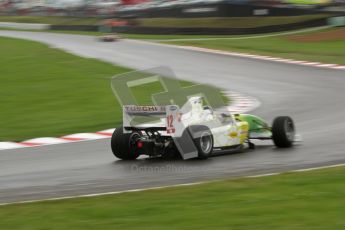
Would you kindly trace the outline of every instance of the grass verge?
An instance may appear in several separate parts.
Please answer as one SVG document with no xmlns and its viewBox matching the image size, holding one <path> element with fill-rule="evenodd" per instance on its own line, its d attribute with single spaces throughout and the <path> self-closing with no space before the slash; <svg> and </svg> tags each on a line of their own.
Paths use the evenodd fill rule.
<svg viewBox="0 0 345 230">
<path fill-rule="evenodd" d="M 345 167 L 337 168 L 327 169 L 298 173 L 287 173 L 282 175 L 258 178 L 229 180 L 188 187 L 179 187 L 89 198 L 80 198 L 76 199 L 11 205 L 0 207 L 0 229 L 140 229 L 263 229 L 299 230 L 310 229 L 345 229 L 344 215 L 345 209 L 345 185 L 344 181 L 345 173 Z"/>
<path fill-rule="evenodd" d="M 63 135 L 81 131 L 94 131 L 112 127 L 120 122 L 121 114 L 118 108 L 119 106 L 110 88 L 110 76 L 128 71 L 127 69 L 91 59 L 81 58 L 36 42 L 0 37 L 0 51 L 1 80 L 0 89 L 1 94 L 0 101 L 1 108 L 0 119 L 0 141 L 6 141 L 21 140 L 35 137 Z"/>
<path fill-rule="evenodd" d="M 59 50 L 50 48 L 46 45 L 37 42 L 0 37 L 0 82 L 0 141 L 16 141 L 45 136 L 58 136 L 80 132 L 93 132 L 118 126 L 122 121 L 122 110 L 111 90 L 110 79 L 114 75 L 126 72 L 131 70 L 92 59 L 82 58 Z M 159 83 L 152 83 L 132 88 L 134 94 L 140 104 L 150 104 L 152 94 L 165 91 Z M 186 86 L 192 83 L 182 82 L 181 86 Z"/>
</svg>

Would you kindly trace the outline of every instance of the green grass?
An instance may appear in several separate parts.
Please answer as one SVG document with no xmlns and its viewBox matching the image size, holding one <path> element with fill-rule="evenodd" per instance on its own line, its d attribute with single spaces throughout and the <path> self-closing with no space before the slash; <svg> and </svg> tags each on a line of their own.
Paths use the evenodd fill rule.
<svg viewBox="0 0 345 230">
<path fill-rule="evenodd" d="M 333 1 L 327 0 L 287 0 L 284 2 L 292 4 L 309 5 L 324 5 L 329 4 Z"/>
<path fill-rule="evenodd" d="M 21 140 L 34 137 L 62 135 L 82 131 L 95 131 L 113 127 L 121 122 L 121 113 L 119 109 L 119 105 L 112 94 L 109 77 L 129 70 L 127 69 L 91 59 L 82 58 L 72 55 L 36 42 L 5 38 L 0 38 L 0 64 L 1 68 L 0 101 L 1 108 L 0 119 L 0 141 Z"/>
<path fill-rule="evenodd" d="M 130 70 L 93 59 L 82 58 L 59 50 L 50 48 L 46 45 L 37 42 L 0 37 L 0 111 L 0 141 L 16 141 L 45 136 L 59 136 L 79 132 L 93 132 L 118 126 L 122 121 L 122 111 L 110 88 L 110 77 Z M 150 104 L 150 95 L 164 91 L 160 83 L 151 83 L 146 85 L 134 87 L 133 92 L 140 104 Z M 183 87 L 192 83 L 182 82 Z"/>
<path fill-rule="evenodd" d="M 258 178 L 229 180 L 188 187 L 179 187 L 96 197 L 12 205 L 0 207 L 0 229 L 76 229 L 168 229 L 250 229 L 265 230 L 269 229 L 290 230 L 300 230 L 311 229 L 324 230 L 345 228 L 345 185 L 344 181 L 345 173 L 345 167 L 298 173 L 289 173 L 277 176 Z"/>
<path fill-rule="evenodd" d="M 250 28 L 266 26 L 275 25 L 279 25 L 295 23 L 311 20 L 330 17 L 326 14 L 317 14 L 315 15 L 291 16 L 280 16 L 258 17 L 226 17 L 198 18 L 144 18 L 135 20 L 140 26 L 157 27 L 198 27 L 203 28 L 207 27 L 222 28 Z"/>
</svg>

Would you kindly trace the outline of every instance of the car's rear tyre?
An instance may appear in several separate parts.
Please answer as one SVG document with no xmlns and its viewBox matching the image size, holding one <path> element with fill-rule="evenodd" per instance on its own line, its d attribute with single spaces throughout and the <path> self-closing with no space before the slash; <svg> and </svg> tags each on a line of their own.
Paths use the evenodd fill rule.
<svg viewBox="0 0 345 230">
<path fill-rule="evenodd" d="M 286 116 L 281 116 L 276 118 L 275 118 L 272 125 L 272 138 L 275 145 L 276 146 L 282 148 L 287 148 L 292 147 L 294 141 L 295 133 L 295 128 L 293 120 L 290 117 Z"/>
<path fill-rule="evenodd" d="M 114 155 L 118 158 L 125 160 L 134 160 L 140 156 L 139 152 L 136 144 L 138 139 L 141 137 L 141 134 L 137 132 L 125 133 L 123 133 L 123 127 L 118 127 L 114 132 L 112 136 L 111 143 L 111 148 Z"/>
<path fill-rule="evenodd" d="M 213 151 L 214 141 L 213 136 L 210 130 L 207 126 L 201 126 L 195 125 L 197 126 L 190 126 L 188 129 L 189 132 L 197 149 L 198 153 L 198 158 L 202 159 L 206 159 L 211 155 Z"/>
</svg>

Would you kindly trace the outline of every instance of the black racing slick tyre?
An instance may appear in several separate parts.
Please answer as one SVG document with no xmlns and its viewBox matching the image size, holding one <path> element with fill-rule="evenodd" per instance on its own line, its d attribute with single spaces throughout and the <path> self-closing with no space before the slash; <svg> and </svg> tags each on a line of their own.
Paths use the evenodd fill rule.
<svg viewBox="0 0 345 230">
<path fill-rule="evenodd" d="M 210 156 L 211 156 L 213 150 L 214 142 L 213 136 L 210 130 L 207 126 L 202 126 L 196 125 L 194 126 L 189 126 L 188 130 L 193 139 L 193 141 L 198 152 L 198 158 L 202 159 L 206 159 Z"/>
<path fill-rule="evenodd" d="M 137 132 L 125 133 L 123 133 L 123 127 L 118 127 L 120 128 L 116 128 L 112 136 L 111 143 L 111 148 L 113 153 L 116 157 L 121 159 L 124 160 L 134 160 L 140 156 L 139 152 L 136 145 L 137 140 L 141 137 L 141 134 Z"/>
<path fill-rule="evenodd" d="M 274 143 L 276 147 L 283 148 L 288 148 L 293 146 L 293 144 L 295 136 L 295 128 L 293 120 L 290 117 L 286 116 L 281 116 L 276 118 L 275 118 L 272 125 L 272 138 Z"/>
</svg>

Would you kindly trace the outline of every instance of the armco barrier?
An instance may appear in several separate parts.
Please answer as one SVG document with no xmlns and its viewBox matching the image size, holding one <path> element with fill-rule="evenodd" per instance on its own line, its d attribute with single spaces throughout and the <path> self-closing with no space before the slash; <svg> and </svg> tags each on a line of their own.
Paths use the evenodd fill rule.
<svg viewBox="0 0 345 230">
<path fill-rule="evenodd" d="M 61 30 L 78 31 L 98 31 L 98 25 L 50 25 L 50 30 Z"/>
<path fill-rule="evenodd" d="M 0 28 L 20 29 L 29 30 L 44 30 L 49 29 L 50 25 L 49 24 L 45 24 L 27 23 L 23 23 L 5 22 L 0 22 Z"/>
<path fill-rule="evenodd" d="M 281 25 L 275 25 L 267 26 L 252 28 L 194 28 L 196 27 L 190 28 L 154 27 L 129 26 L 119 27 L 114 28 L 115 33 L 116 32 L 132 34 L 163 34 L 192 35 L 238 35 L 255 34 L 277 32 L 314 27 L 327 25 L 327 19 L 318 19 L 314 20 L 296 23 Z"/>
<path fill-rule="evenodd" d="M 208 4 L 201 4 L 199 3 L 190 5 L 175 7 L 170 7 L 154 9 L 136 10 L 129 11 L 117 12 L 117 17 L 130 18 L 136 17 L 139 18 L 159 18 L 163 17 L 178 18 L 209 17 L 239 17 L 262 16 L 293 16 L 320 13 L 318 10 L 297 8 L 279 7 L 261 6 L 241 4 L 222 3 Z"/>
<path fill-rule="evenodd" d="M 327 25 L 327 18 L 301 22 L 282 25 L 275 25 L 259 27 L 251 28 L 220 28 L 186 27 L 182 28 L 172 27 L 154 27 L 132 26 L 128 26 L 114 27 L 113 30 L 114 32 L 134 34 L 162 34 L 199 35 L 238 35 L 255 34 L 277 32 L 285 31 L 290 30 L 301 29 L 311 27 L 322 26 Z M 98 25 L 51 25 L 50 28 L 52 30 L 59 30 L 82 31 L 98 31 Z"/>
</svg>

